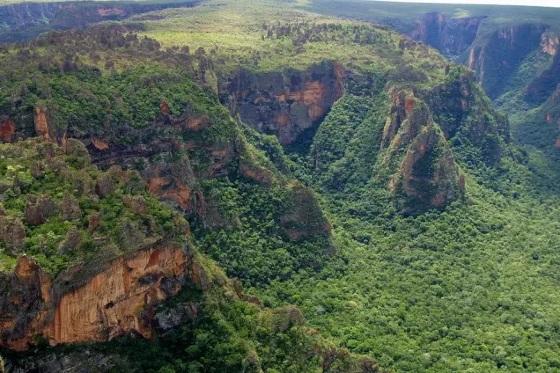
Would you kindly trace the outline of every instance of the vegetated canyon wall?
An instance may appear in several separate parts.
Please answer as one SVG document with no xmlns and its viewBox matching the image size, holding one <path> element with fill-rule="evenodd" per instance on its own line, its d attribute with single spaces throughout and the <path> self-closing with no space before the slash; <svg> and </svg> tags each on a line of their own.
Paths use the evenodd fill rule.
<svg viewBox="0 0 560 373">
<path fill-rule="evenodd" d="M 474 71 L 488 94 L 492 98 L 496 98 L 503 94 L 509 79 L 516 71 L 524 59 L 540 45 L 542 36 L 546 29 L 545 25 L 530 23 L 523 24 L 515 24 L 498 29 L 480 43 L 470 48 L 466 62 L 467 66 Z"/>
<path fill-rule="evenodd" d="M 551 56 L 556 56 L 559 42 L 559 34 L 549 25 L 536 21 L 530 21 L 518 22 L 514 19 L 503 24 L 494 24 L 493 18 L 483 17 L 452 17 L 440 12 L 425 13 L 416 22 L 413 31 L 409 32 L 409 36 L 414 39 L 425 43 L 437 49 L 445 55 L 464 63 L 468 67 L 473 70 L 489 96 L 494 99 L 505 93 L 508 88 L 509 81 L 517 72 L 523 62 L 533 53 L 541 53 Z M 541 78 L 536 76 L 528 77 L 529 83 L 533 79 L 538 80 L 527 87 L 527 92 L 531 102 L 538 100 L 541 104 L 552 92 L 558 82 L 550 70 Z M 546 85 L 546 90 L 539 90 L 539 85 Z M 541 97 L 548 92 L 546 97 Z"/>
</svg>

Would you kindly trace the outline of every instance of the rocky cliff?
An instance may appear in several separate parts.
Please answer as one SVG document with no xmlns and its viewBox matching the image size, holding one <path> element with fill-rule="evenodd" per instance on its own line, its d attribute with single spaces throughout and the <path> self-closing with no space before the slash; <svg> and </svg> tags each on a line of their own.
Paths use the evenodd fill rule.
<svg viewBox="0 0 560 373">
<path fill-rule="evenodd" d="M 523 24 L 515 24 L 497 29 L 470 49 L 466 63 L 469 68 L 476 72 L 478 78 L 488 94 L 491 98 L 495 98 L 503 93 L 509 78 L 516 70 L 525 57 L 540 46 L 541 37 L 546 28 L 544 25 L 536 23 L 525 23 Z"/>
<path fill-rule="evenodd" d="M 186 281 L 201 281 L 194 275 L 192 257 L 182 247 L 170 244 L 154 246 L 108 262 L 95 265 L 73 267 L 53 278 L 47 274 L 29 257 L 20 257 L 13 274 L 4 275 L 2 296 L 0 300 L 0 308 L 2 316 L 0 325 L 1 335 L 0 346 L 16 350 L 25 350 L 44 337 L 50 344 L 105 341 L 129 333 L 136 333 L 149 338 L 152 333 L 150 314 L 152 307 L 178 292 Z"/>
<path fill-rule="evenodd" d="M 442 13 L 434 12 L 425 14 L 417 20 L 414 30 L 408 34 L 414 39 L 420 41 L 437 49 L 445 55 L 452 57 L 459 56 L 469 48 L 475 39 L 479 28 L 485 17 L 466 17 L 454 18 Z"/>
<path fill-rule="evenodd" d="M 74 139 L 67 139 L 60 147 L 47 138 L 20 141 L 12 144 L 0 144 L 0 248 L 0 347 L 23 351 L 45 338 L 50 344 L 103 341 L 131 332 L 147 337 L 151 335 L 150 308 L 177 293 L 186 282 L 201 288 L 208 287 L 207 277 L 194 257 L 195 253 L 186 243 L 187 224 L 180 216 L 148 195 L 137 173 L 114 166 L 104 172 L 91 165 L 89 156 L 83 144 Z M 7 264 L 17 259 L 14 269 Z"/>
<path fill-rule="evenodd" d="M 547 38 L 548 41 L 542 46 L 544 52 L 552 54 L 553 60 L 549 67 L 541 74 L 533 79 L 527 87 L 525 93 L 525 98 L 529 103 L 539 105 L 545 102 L 554 92 L 557 88 L 558 84 L 560 84 L 560 54 L 557 49 L 558 37 L 554 38 Z"/>
<path fill-rule="evenodd" d="M 309 144 L 318 126 L 336 100 L 340 98 L 343 93 L 344 69 L 340 65 L 330 62 L 325 62 L 314 66 L 304 71 L 291 70 L 263 73 L 252 73 L 248 71 L 241 71 L 223 83 L 220 89 L 222 101 L 226 103 L 234 114 L 238 114 L 241 120 L 262 132 L 276 135 L 281 143 L 286 146 L 305 146 Z"/>
<path fill-rule="evenodd" d="M 397 209 L 405 215 L 419 213 L 433 208 L 440 209 L 464 195 L 465 189 L 464 177 L 460 172 L 450 148 L 445 137 L 440 129 L 433 121 L 432 115 L 427 105 L 410 91 L 394 89 L 391 95 L 391 102 L 390 115 L 387 119 L 383 132 L 380 157 L 381 165 L 380 169 L 382 173 L 389 169 L 392 173 L 388 181 L 388 189 L 394 196 Z"/>
</svg>

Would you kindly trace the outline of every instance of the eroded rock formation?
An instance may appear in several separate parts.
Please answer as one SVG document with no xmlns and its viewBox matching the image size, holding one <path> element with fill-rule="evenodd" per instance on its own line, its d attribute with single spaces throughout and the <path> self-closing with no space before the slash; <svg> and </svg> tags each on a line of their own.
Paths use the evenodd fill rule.
<svg viewBox="0 0 560 373">
<path fill-rule="evenodd" d="M 475 39 L 481 23 L 485 17 L 466 17 L 454 18 L 438 12 L 431 12 L 423 15 L 416 23 L 416 27 L 409 35 L 414 39 L 420 41 L 437 49 L 447 56 L 458 56 L 469 48 Z"/>
<path fill-rule="evenodd" d="M 34 110 L 34 117 L 35 131 L 37 136 L 42 138 L 46 140 L 50 140 L 51 138 L 49 123 L 47 115 L 47 108 L 43 106 L 37 106 Z"/>
<path fill-rule="evenodd" d="M 199 266 L 194 264 L 191 256 L 181 247 L 175 244 L 161 244 L 126 255 L 97 266 L 74 267 L 52 279 L 30 258 L 21 256 L 13 274 L 3 276 L 0 297 L 0 346 L 16 350 L 24 350 L 37 342 L 37 337 L 42 337 L 51 344 L 106 341 L 126 333 L 136 333 L 149 338 L 152 334 L 150 319 L 151 308 L 178 292 L 187 280 L 198 286 L 208 286 Z"/>
<path fill-rule="evenodd" d="M 0 141 L 3 142 L 11 142 L 14 140 L 16 132 L 16 126 L 14 122 L 14 121 L 7 117 L 3 117 L 5 118 L 0 118 Z"/>
<path fill-rule="evenodd" d="M 381 157 L 382 169 L 387 170 L 391 173 L 388 182 L 389 191 L 394 195 L 396 208 L 403 214 L 415 214 L 431 209 L 441 209 L 464 194 L 464 178 L 455 162 L 453 154 L 440 128 L 433 122 L 432 115 L 427 105 L 410 91 L 406 91 L 394 89 L 391 95 L 391 113 L 385 125 L 381 144 L 382 150 Z"/>
<path fill-rule="evenodd" d="M 555 56 L 558 50 L 560 43 L 560 36 L 552 32 L 544 32 L 541 36 L 541 41 L 540 43 L 541 51 L 551 56 Z"/>
<path fill-rule="evenodd" d="M 343 81 L 345 72 L 340 65 L 330 62 L 325 62 L 314 66 L 305 71 L 290 70 L 257 74 L 246 71 L 241 71 L 221 87 L 223 101 L 227 102 L 232 112 L 238 114 L 242 120 L 260 131 L 271 134 L 275 134 L 282 145 L 293 145 L 297 143 L 308 143 L 318 125 L 331 108 L 335 101 L 342 96 L 344 87 Z"/>
</svg>

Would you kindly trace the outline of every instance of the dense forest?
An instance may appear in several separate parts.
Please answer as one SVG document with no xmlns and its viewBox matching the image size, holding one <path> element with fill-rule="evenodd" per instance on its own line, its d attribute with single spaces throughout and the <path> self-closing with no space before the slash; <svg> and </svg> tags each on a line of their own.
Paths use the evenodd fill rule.
<svg viewBox="0 0 560 373">
<path fill-rule="evenodd" d="M 45 19 L 34 25 L 46 33 L 28 36 L 14 25 L 10 35 L 20 42 L 0 45 L 0 356 L 0 366 L 10 372 L 53 371 L 223 372 L 546 371 L 560 370 L 560 331 L 557 293 L 560 237 L 557 135 L 558 94 L 554 87 L 558 39 L 552 19 L 543 15 L 541 25 L 531 26 L 542 14 L 532 10 L 522 24 L 498 29 L 498 7 L 472 7 L 457 15 L 453 6 L 441 6 L 440 29 L 461 32 L 465 39 L 422 33 L 433 21 L 422 6 L 412 6 L 399 18 L 384 6 L 361 12 L 364 3 L 354 0 L 351 7 L 334 7 L 323 1 L 209 1 L 153 4 L 105 21 L 96 17 L 78 25 Z M 530 31 L 535 34 L 535 45 L 509 45 L 511 50 L 493 50 L 504 34 L 514 40 Z M 111 15 L 114 10 L 89 2 L 85 11 Z M 511 67 L 492 65 L 510 57 Z M 506 7 L 504 18 L 518 14 Z M 507 81 L 498 83 L 498 74 L 507 74 Z"/>
</svg>

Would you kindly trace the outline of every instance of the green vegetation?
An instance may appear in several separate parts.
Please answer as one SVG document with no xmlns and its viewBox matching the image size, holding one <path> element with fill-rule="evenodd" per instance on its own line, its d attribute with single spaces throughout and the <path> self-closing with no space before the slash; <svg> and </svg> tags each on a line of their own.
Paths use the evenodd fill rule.
<svg viewBox="0 0 560 373">
<path fill-rule="evenodd" d="M 114 257 L 161 239 L 181 241 L 189 220 L 192 244 L 212 273 L 215 260 L 228 276 L 238 278 L 264 305 L 221 275 L 210 289 L 185 288 L 180 295 L 153 311 L 165 313 L 187 308 L 197 315 L 185 318 L 176 329 L 160 333 L 153 342 L 131 337 L 86 347 L 121 358 L 116 371 L 180 372 L 266 371 L 271 372 L 376 372 L 376 363 L 355 353 L 377 359 L 382 367 L 397 371 L 559 371 L 560 367 L 560 299 L 557 295 L 560 235 L 558 174 L 551 161 L 539 150 L 554 139 L 555 125 L 547 132 L 516 126 L 514 140 L 532 135 L 529 148 L 510 141 L 507 123 L 466 69 L 447 63 L 439 54 L 380 27 L 308 13 L 317 2 L 237 1 L 210 1 L 192 9 L 170 9 L 137 16 L 123 24 L 97 26 L 87 30 L 47 34 L 25 46 L 7 46 L 0 52 L 0 68 L 11 78 L 0 80 L 0 115 L 16 122 L 18 140 L 34 134 L 34 109 L 46 107 L 53 138 L 63 146 L 31 139 L 0 145 L 0 234 L 0 271 L 10 271 L 18 254 L 29 253 L 48 271 L 56 274 L 74 264 L 102 257 Z M 220 89 L 239 68 L 261 73 L 291 68 L 302 70 L 326 60 L 342 63 L 347 75 L 345 91 L 320 124 L 308 152 L 288 153 L 274 137 L 261 134 L 232 117 L 218 99 L 229 94 Z M 465 194 L 444 208 L 429 210 L 428 203 L 414 216 L 404 216 L 399 199 L 406 198 L 404 183 L 392 189 L 391 181 L 406 177 L 428 190 L 419 180 L 461 179 L 449 189 L 463 188 Z M 496 102 L 513 110 L 531 76 L 549 68 L 550 58 L 535 52 L 520 59 L 519 66 L 504 84 L 508 93 Z M 549 101 L 528 116 L 516 110 L 513 123 L 537 123 L 545 113 L 557 114 L 557 103 Z M 143 178 L 162 188 L 152 188 L 169 206 L 147 194 Z M 109 142 L 110 152 L 91 148 L 95 137 Z M 476 15 L 477 8 L 453 9 L 455 16 Z M 90 156 L 80 141 L 85 142 L 102 171 L 90 164 Z M 85 346 L 69 346 L 54 351 L 68 354 Z M 455 173 L 438 174 L 438 160 Z M 407 176 L 403 164 L 408 155 L 413 159 Z M 389 131 L 392 124 L 400 126 L 392 138 Z M 108 165 L 122 162 L 128 171 Z"/>
<path fill-rule="evenodd" d="M 83 263 L 96 259 L 109 259 L 163 241 L 183 242 L 185 238 L 183 233 L 187 225 L 184 219 L 146 193 L 143 181 L 137 173 L 123 170 L 116 166 L 104 173 L 91 165 L 87 151 L 79 141 L 69 140 L 64 147 L 36 140 L 27 140 L 16 144 L 0 144 L 0 173 L 2 200 L 0 207 L 1 234 L 0 239 L 0 267 L 4 270 L 13 268 L 16 257 L 24 253 L 31 256 L 48 272 L 56 274 L 72 265 Z"/>
<path fill-rule="evenodd" d="M 290 200 L 296 193 L 293 188 L 280 185 L 271 189 L 239 180 L 235 182 L 213 180 L 205 183 L 204 190 L 210 204 L 210 214 L 221 212 L 227 216 L 214 216 L 215 221 L 211 230 L 195 227 L 195 237 L 199 237 L 198 243 L 203 250 L 228 270 L 228 274 L 253 284 L 265 284 L 273 280 L 288 279 L 303 268 L 320 268 L 326 254 L 331 248 L 328 236 L 321 235 L 322 224 L 326 224 L 319 208 L 310 205 L 305 212 L 311 214 L 316 210 L 318 215 L 304 222 L 301 216 L 290 220 L 288 215 L 296 208 L 290 205 Z M 289 240 L 290 229 L 299 234 L 310 234 L 309 239 Z"/>
<path fill-rule="evenodd" d="M 211 0 L 189 10 L 176 9 L 157 12 L 155 19 L 139 17 L 131 18 L 129 22 L 142 22 L 145 28 L 142 34 L 157 40 L 165 47 L 189 46 L 191 50 L 203 48 L 211 55 L 216 68 L 224 73 L 235 71 L 241 66 L 259 71 L 271 71 L 288 68 L 304 69 L 312 64 L 333 59 L 351 68 L 365 70 L 368 74 L 394 71 L 394 76 L 408 80 L 398 72 L 402 70 L 423 71 L 418 83 L 435 84 L 443 78 L 446 62 L 433 50 L 412 47 L 402 48 L 403 38 L 385 29 L 363 23 L 351 22 L 298 10 L 280 1 L 269 0 L 256 4 L 250 1 L 223 2 Z"/>
<path fill-rule="evenodd" d="M 196 303 L 189 303 L 201 314 L 196 319 L 185 322 L 176 330 L 153 341 L 149 341 L 127 338 L 94 348 L 126 356 L 127 360 L 114 368 L 129 371 L 156 372 L 215 372 L 234 371 L 257 372 L 263 371 L 276 372 L 318 372 L 326 370 L 350 372 L 377 372 L 377 364 L 371 359 L 350 354 L 347 349 L 339 349 L 321 337 L 316 331 L 305 326 L 303 316 L 296 307 L 288 306 L 270 310 L 243 301 L 231 299 L 218 290 L 205 295 L 204 299 L 194 299 Z"/>
</svg>

